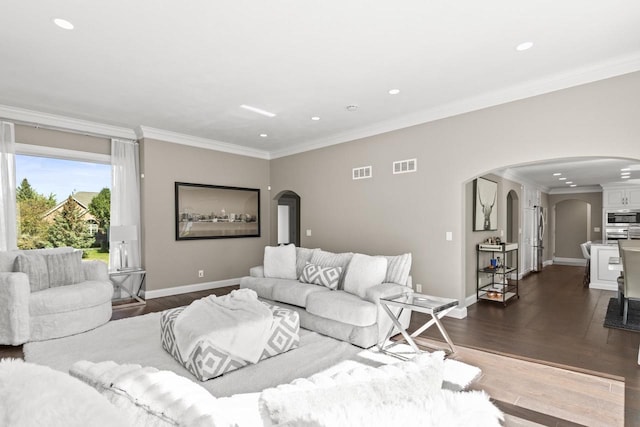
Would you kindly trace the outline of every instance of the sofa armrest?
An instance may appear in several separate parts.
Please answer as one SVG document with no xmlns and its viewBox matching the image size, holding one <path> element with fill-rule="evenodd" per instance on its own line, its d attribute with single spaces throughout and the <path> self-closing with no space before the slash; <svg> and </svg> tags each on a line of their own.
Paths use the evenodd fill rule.
<svg viewBox="0 0 640 427">
<path fill-rule="evenodd" d="M 249 273 L 251 277 L 264 278 L 264 267 L 262 266 L 257 266 L 250 268 L 250 269 Z"/>
<path fill-rule="evenodd" d="M 108 268 L 107 264 L 101 261 L 97 260 L 82 260 L 82 266 L 85 277 L 86 280 L 105 281 L 109 281 Z"/>
<path fill-rule="evenodd" d="M 410 287 L 401 285 L 394 283 L 384 283 L 372 287 L 367 290 L 365 299 L 368 301 L 378 305 L 381 298 L 389 297 L 395 295 L 412 292 L 412 290 Z"/>
<path fill-rule="evenodd" d="M 18 345 L 28 341 L 30 337 L 30 318 L 29 309 L 30 287 L 27 274 L 19 272 L 0 272 L 0 344 Z"/>
</svg>

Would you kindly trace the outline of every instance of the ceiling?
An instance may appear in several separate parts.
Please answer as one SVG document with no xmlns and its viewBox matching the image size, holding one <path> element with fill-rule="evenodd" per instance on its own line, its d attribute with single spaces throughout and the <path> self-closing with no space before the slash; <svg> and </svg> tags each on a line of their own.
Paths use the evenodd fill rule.
<svg viewBox="0 0 640 427">
<path fill-rule="evenodd" d="M 602 158 L 576 158 L 551 161 L 502 169 L 496 172 L 500 175 L 505 177 L 535 184 L 552 193 L 587 191 L 592 191 L 608 184 L 640 184 L 640 163 L 624 159 Z"/>
<path fill-rule="evenodd" d="M 324 0 L 234 0 L 220 1 L 114 0 L 99 3 L 82 0 L 4 0 L 0 21 L 0 101 L 2 105 L 134 129 L 155 128 L 268 153 L 273 157 L 346 141 L 640 69 L 640 2 L 625 0 L 452 1 Z M 275 117 L 267 117 L 239 108 L 243 103 L 275 113 Z M 53 18 L 63 18 L 74 24 L 74 30 L 63 30 L 52 23 Z M 529 41 L 534 43 L 530 50 L 516 51 L 516 45 Z M 397 95 L 389 95 L 390 89 L 400 89 Z M 359 107 L 353 112 L 346 109 L 351 105 Z"/>
</svg>

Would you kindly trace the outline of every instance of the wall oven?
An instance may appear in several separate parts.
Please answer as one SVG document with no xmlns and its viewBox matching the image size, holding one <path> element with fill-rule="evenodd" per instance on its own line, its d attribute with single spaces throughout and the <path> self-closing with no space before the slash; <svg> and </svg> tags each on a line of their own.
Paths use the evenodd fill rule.
<svg viewBox="0 0 640 427">
<path fill-rule="evenodd" d="M 640 239 L 640 210 L 623 209 L 625 210 L 611 210 L 605 212 L 606 219 L 605 234 L 605 240 L 630 239 Z"/>
<path fill-rule="evenodd" d="M 624 210 L 606 211 L 606 218 L 607 226 L 627 226 L 631 224 L 640 224 L 640 210 L 634 210 L 626 209 Z"/>
</svg>

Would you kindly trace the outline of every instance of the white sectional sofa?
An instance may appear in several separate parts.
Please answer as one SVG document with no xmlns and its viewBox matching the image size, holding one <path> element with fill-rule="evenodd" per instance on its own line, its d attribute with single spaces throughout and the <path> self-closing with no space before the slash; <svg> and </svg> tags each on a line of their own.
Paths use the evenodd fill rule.
<svg viewBox="0 0 640 427">
<path fill-rule="evenodd" d="M 76 334 L 95 328 L 109 321 L 112 313 L 113 286 L 109 279 L 107 265 L 100 261 L 83 261 L 81 252 L 69 247 L 63 248 L 7 251 L 0 252 L 0 344 L 19 345 L 29 341 L 38 341 Z"/>
<path fill-rule="evenodd" d="M 253 289 L 261 299 L 273 301 L 277 305 L 295 310 L 299 313 L 301 327 L 348 342 L 363 348 L 368 348 L 379 343 L 392 326 L 392 322 L 379 303 L 380 298 L 411 292 L 411 254 L 392 256 L 372 256 L 348 252 L 337 254 L 317 249 L 297 248 L 292 245 L 265 248 L 264 266 L 251 268 L 249 276 L 241 278 L 239 287 Z M 404 311 L 400 317 L 400 323 L 407 328 L 410 318 L 410 312 Z"/>
</svg>

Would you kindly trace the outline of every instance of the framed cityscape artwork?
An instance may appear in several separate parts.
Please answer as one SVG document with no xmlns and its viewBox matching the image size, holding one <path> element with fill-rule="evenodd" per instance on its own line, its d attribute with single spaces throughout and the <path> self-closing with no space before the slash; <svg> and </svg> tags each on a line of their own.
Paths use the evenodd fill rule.
<svg viewBox="0 0 640 427">
<path fill-rule="evenodd" d="M 260 189 L 175 182 L 175 204 L 176 240 L 210 239 L 250 237 L 260 237 Z"/>
<path fill-rule="evenodd" d="M 481 178 L 477 178 L 474 182 L 474 213 L 473 218 L 474 226 L 473 231 L 492 231 L 497 230 L 497 190 L 498 186 L 496 182 Z"/>
</svg>

